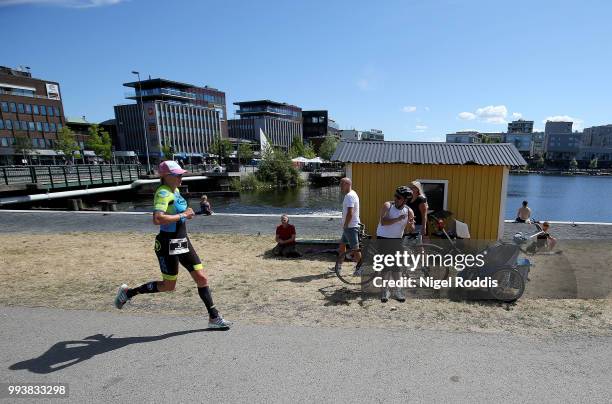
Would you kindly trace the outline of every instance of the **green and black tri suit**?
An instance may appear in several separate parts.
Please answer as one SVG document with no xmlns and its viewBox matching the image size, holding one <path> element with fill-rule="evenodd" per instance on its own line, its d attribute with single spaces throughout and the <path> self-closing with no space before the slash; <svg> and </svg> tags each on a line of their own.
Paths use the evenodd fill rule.
<svg viewBox="0 0 612 404">
<path fill-rule="evenodd" d="M 164 225 L 160 225 L 160 232 L 156 237 L 155 246 L 155 250 L 159 263 L 162 274 L 163 280 L 177 280 L 179 262 L 183 266 L 190 272 L 203 269 L 200 259 L 194 249 L 187 235 L 186 223 L 183 217 L 180 221 Z M 154 212 L 160 211 L 170 215 L 183 213 L 187 208 L 187 202 L 180 194 L 178 189 L 172 192 L 171 188 L 166 185 L 162 185 L 155 191 L 154 202 Z"/>
</svg>

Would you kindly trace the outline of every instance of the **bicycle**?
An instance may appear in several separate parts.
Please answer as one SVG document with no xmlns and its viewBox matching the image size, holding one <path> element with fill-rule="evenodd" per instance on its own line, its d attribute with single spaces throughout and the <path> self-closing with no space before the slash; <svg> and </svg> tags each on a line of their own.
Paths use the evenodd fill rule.
<svg viewBox="0 0 612 404">
<path fill-rule="evenodd" d="M 362 255 L 361 261 L 354 266 L 351 257 L 351 251 L 347 251 L 338 255 L 334 269 L 336 275 L 343 283 L 351 285 L 367 285 L 377 276 L 381 276 L 381 271 L 374 270 L 374 257 L 385 252 L 392 254 L 398 251 L 408 251 L 412 254 L 420 254 L 425 257 L 442 254 L 445 249 L 434 244 L 424 243 L 418 239 L 419 233 L 412 233 L 405 235 L 402 239 L 392 240 L 375 240 L 367 233 L 363 224 L 359 224 L 358 237 L 360 251 Z M 407 278 L 413 278 L 419 273 L 423 276 L 437 280 L 447 279 L 449 274 L 449 268 L 442 265 L 430 265 L 426 263 L 415 268 L 406 266 L 400 267 L 401 276 Z M 393 241 L 397 241 L 397 245 L 393 245 Z M 382 247 L 387 243 L 386 248 Z"/>
</svg>

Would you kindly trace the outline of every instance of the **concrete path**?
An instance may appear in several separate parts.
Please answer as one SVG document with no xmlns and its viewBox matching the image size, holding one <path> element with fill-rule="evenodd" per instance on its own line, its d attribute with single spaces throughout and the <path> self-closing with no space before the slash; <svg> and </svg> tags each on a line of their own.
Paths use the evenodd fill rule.
<svg viewBox="0 0 612 404">
<path fill-rule="evenodd" d="M 28 211 L 19 212 L 0 210 L 0 233 L 8 233 L 23 232 L 28 233 L 97 232 L 130 231 L 145 233 L 156 233 L 158 228 L 152 224 L 151 215 L 146 213 L 126 212 L 107 213 L 103 212 Z M 273 234 L 280 221 L 278 215 L 247 215 L 217 214 L 212 216 L 198 216 L 189 222 L 189 231 L 193 233 L 202 232 L 214 234 Z M 298 232 L 298 237 L 317 236 L 340 237 L 341 219 L 337 217 L 317 216 L 290 216 L 291 223 L 295 225 Z M 559 239 L 573 240 L 594 239 L 612 241 L 612 224 L 552 224 L 551 233 Z M 518 230 L 532 235 L 536 230 L 533 225 L 505 223 L 504 239 L 509 240 Z"/>
<path fill-rule="evenodd" d="M 106 313 L 35 308 L 0 308 L 0 338 L 3 348 L 0 352 L 0 382 L 69 383 L 69 402 L 332 402 L 570 402 L 609 403 L 612 399 L 611 370 L 612 338 L 580 336 L 537 339 L 509 335 L 415 331 L 389 331 L 369 329 L 334 329 L 276 326 L 237 325 L 230 331 L 206 332 L 204 319 L 183 317 L 137 316 L 124 312 Z"/>
</svg>

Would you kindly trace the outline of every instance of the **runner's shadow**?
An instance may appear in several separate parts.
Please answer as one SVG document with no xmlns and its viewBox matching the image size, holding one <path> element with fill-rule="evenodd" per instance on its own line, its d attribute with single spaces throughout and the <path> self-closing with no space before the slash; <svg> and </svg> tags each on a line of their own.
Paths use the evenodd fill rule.
<svg viewBox="0 0 612 404">
<path fill-rule="evenodd" d="M 308 275 L 299 276 L 291 278 L 280 278 L 275 281 L 278 282 L 287 282 L 302 283 L 306 283 L 317 280 L 322 279 L 327 279 L 335 276 L 335 274 L 328 271 L 327 273 Z"/>
<path fill-rule="evenodd" d="M 47 374 L 55 372 L 92 358 L 97 355 L 112 351 L 130 345 L 157 341 L 182 335 L 199 332 L 214 331 L 221 331 L 226 329 L 196 329 L 169 333 L 156 336 L 113 338 L 112 335 L 106 336 L 102 334 L 97 334 L 87 337 L 82 340 L 62 341 L 55 344 L 44 353 L 38 357 L 13 364 L 8 368 L 11 370 L 20 370 L 24 369 L 37 374 Z"/>
</svg>

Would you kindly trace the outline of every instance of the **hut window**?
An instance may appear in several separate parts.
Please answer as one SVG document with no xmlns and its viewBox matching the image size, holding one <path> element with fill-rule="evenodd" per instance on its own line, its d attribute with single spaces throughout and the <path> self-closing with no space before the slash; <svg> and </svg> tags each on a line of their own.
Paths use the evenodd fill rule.
<svg viewBox="0 0 612 404">
<path fill-rule="evenodd" d="M 433 212 L 443 210 L 447 210 L 448 188 L 448 180 L 418 179 L 418 181 L 422 184 L 424 192 L 428 200 L 429 210 Z"/>
</svg>

